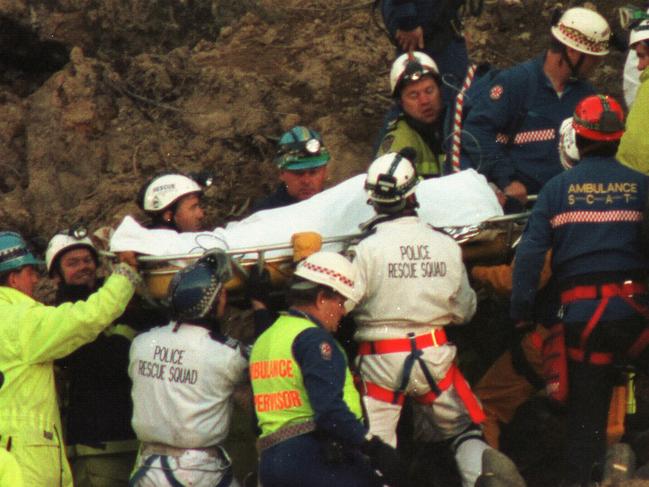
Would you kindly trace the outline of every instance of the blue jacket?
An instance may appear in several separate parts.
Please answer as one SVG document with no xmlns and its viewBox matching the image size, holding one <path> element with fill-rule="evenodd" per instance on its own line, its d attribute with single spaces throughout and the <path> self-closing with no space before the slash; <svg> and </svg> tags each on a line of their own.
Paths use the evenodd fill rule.
<svg viewBox="0 0 649 487">
<path fill-rule="evenodd" d="M 383 0 L 382 5 L 382 15 L 387 29 L 393 38 L 398 28 L 407 32 L 419 26 L 423 28 L 425 38 L 428 39 L 433 37 L 439 29 L 436 24 L 449 22 L 449 17 L 455 18 L 458 8 L 465 2 L 456 0 L 444 1 L 446 0 Z M 441 9 L 446 6 L 445 12 Z"/>
<path fill-rule="evenodd" d="M 541 269 L 546 251 L 552 247 L 552 274 L 560 290 L 575 286 L 620 281 L 644 276 L 649 268 L 649 263 L 643 253 L 641 234 L 641 226 L 649 183 L 649 177 L 624 166 L 612 157 L 586 157 L 574 168 L 557 176 L 548 182 L 539 195 L 516 253 L 516 264 L 513 275 L 513 289 L 511 301 L 511 315 L 515 320 L 530 319 Z M 594 311 L 597 300 L 572 304 L 566 308 L 564 318 L 566 322 L 588 320 Z M 633 312 L 616 297 L 607 308 L 602 320 L 624 318 Z"/>
<path fill-rule="evenodd" d="M 463 124 L 461 164 L 464 168 L 473 167 L 503 189 L 513 180 L 521 181 L 527 188 L 529 193 L 537 193 L 546 182 L 562 171 L 558 153 L 558 132 L 561 122 L 572 115 L 578 102 L 585 97 L 594 93 L 594 89 L 588 82 L 580 81 L 569 82 L 560 98 L 543 71 L 544 56 L 540 56 L 500 72 L 493 78 L 488 89 L 482 91 L 479 99 L 464 101 L 472 106 Z M 514 143 L 506 143 L 506 137 L 515 134 Z"/>
<path fill-rule="evenodd" d="M 348 366 L 346 357 L 337 345 L 333 336 L 323 328 L 314 317 L 307 317 L 319 327 L 306 329 L 296 337 L 292 348 L 294 357 L 302 372 L 304 384 L 314 411 L 318 430 L 328 433 L 331 437 L 341 440 L 347 444 L 358 446 L 363 442 L 366 432 L 365 428 L 349 409 L 343 400 L 342 393 L 345 380 L 345 373 Z M 323 343 L 328 343 L 331 351 L 331 356 L 323 357 L 322 348 Z M 297 316 L 302 316 L 290 309 L 288 313 Z"/>
</svg>

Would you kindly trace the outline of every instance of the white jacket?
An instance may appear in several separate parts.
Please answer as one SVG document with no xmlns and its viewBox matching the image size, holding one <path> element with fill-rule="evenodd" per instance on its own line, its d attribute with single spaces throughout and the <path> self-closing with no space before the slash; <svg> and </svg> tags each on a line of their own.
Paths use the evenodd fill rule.
<svg viewBox="0 0 649 487">
<path fill-rule="evenodd" d="M 133 381 L 132 396 L 134 407 L 132 425 L 140 441 L 166 444 L 177 448 L 199 448 L 219 445 L 225 440 L 228 434 L 232 410 L 232 396 L 235 386 L 246 381 L 248 364 L 235 340 L 222 343 L 211 338 L 207 329 L 196 325 L 182 324 L 175 333 L 173 323 L 163 327 L 157 327 L 136 337 L 131 345 L 129 375 Z"/>
<path fill-rule="evenodd" d="M 374 233 L 361 241 L 355 249 L 356 291 L 359 303 L 354 312 L 358 327 L 355 338 L 359 342 L 406 336 L 407 332 L 424 333 L 433 327 L 464 323 L 474 315 L 476 307 L 476 296 L 469 284 L 460 246 L 450 237 L 437 231 L 414 216 L 407 216 L 377 224 Z"/>
</svg>

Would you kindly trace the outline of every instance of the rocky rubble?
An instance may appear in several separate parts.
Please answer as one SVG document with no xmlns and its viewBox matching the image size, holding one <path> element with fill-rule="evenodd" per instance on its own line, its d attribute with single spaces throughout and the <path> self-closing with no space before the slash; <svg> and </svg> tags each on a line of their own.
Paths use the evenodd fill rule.
<svg viewBox="0 0 649 487">
<path fill-rule="evenodd" d="M 46 1 L 0 0 L 0 21 L 6 25 L 0 61 L 5 68 L 0 85 L 2 120 L 0 124 L 0 189 L 4 203 L 0 209 L 4 227 L 15 228 L 30 235 L 50 236 L 57 228 L 82 220 L 93 226 L 116 223 L 126 213 L 138 213 L 133 199 L 141 183 L 154 171 L 213 169 L 217 183 L 208 195 L 209 221 L 214 225 L 245 215 L 249 201 L 273 187 L 273 145 L 283 130 L 299 122 L 320 129 L 333 156 L 329 182 L 334 183 L 364 170 L 371 157 L 372 143 L 388 103 L 387 75 L 394 49 L 371 17 L 371 2 L 351 1 L 246 0 L 242 2 L 161 0 L 154 2 L 109 0 Z M 501 65 L 522 60 L 538 51 L 537 37 L 545 34 L 554 1 L 527 0 L 518 5 L 487 1 L 482 17 L 468 21 L 473 57 Z M 622 55 L 615 55 L 603 69 L 599 80 L 617 88 Z M 611 19 L 614 2 L 598 2 Z"/>
</svg>

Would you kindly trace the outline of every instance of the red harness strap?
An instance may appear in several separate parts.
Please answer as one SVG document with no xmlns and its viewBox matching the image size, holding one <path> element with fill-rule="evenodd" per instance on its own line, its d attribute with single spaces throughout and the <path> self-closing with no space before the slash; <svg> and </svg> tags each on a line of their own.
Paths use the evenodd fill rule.
<svg viewBox="0 0 649 487">
<path fill-rule="evenodd" d="M 577 286 L 561 293 L 561 301 L 563 305 L 578 300 L 593 300 L 599 298 L 608 298 L 616 296 L 632 296 L 635 294 L 642 294 L 647 292 L 647 286 L 643 283 L 631 281 L 627 281 L 623 283 L 613 283 L 597 285 L 593 285 Z"/>
<path fill-rule="evenodd" d="M 410 352 L 412 348 L 411 338 L 398 338 L 396 339 L 388 339 L 359 343 L 358 355 L 384 354 L 402 352 Z M 447 338 L 443 328 L 436 328 L 430 332 L 414 337 L 417 349 L 419 350 L 433 346 L 440 346 L 447 343 Z"/>
<path fill-rule="evenodd" d="M 439 390 L 443 392 L 453 384 L 458 394 L 474 423 L 479 424 L 485 421 L 486 417 L 481 406 L 463 375 L 456 365 L 452 364 L 444 378 L 437 383 Z M 391 390 L 367 381 L 363 381 L 361 388 L 362 394 L 383 402 L 392 403 L 403 405 L 406 396 L 398 391 Z M 422 404 L 428 405 L 433 403 L 439 396 L 432 390 L 420 396 L 413 396 L 414 400 Z"/>
<path fill-rule="evenodd" d="M 649 319 L 649 310 L 635 302 L 632 298 L 635 294 L 642 294 L 647 292 L 647 286 L 643 283 L 631 281 L 626 281 L 622 283 L 610 283 L 598 285 L 577 286 L 564 292 L 560 295 L 562 304 L 568 304 L 575 301 L 601 299 L 595 311 L 582 332 L 580 338 L 580 348 L 568 348 L 568 355 L 574 361 L 584 361 L 587 357 L 589 362 L 596 365 L 604 365 L 612 363 L 613 355 L 609 353 L 591 352 L 587 353 L 586 348 L 588 340 L 594 329 L 599 322 L 609 302 L 612 297 L 620 297 L 631 307 L 644 316 Z M 636 340 L 626 353 L 632 357 L 639 355 L 649 343 L 649 330 L 645 330 Z"/>
</svg>

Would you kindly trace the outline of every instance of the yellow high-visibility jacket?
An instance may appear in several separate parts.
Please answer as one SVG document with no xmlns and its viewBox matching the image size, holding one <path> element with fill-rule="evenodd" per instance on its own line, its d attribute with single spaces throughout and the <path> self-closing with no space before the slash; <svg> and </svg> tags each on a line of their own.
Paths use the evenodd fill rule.
<svg viewBox="0 0 649 487">
<path fill-rule="evenodd" d="M 641 74 L 640 79 L 641 83 L 634 102 L 626 120 L 626 129 L 624 134 L 621 139 L 616 158 L 625 165 L 645 174 L 649 174 L 649 68 L 645 68 Z"/>
<path fill-rule="evenodd" d="M 0 371 L 4 377 L 4 384 L 0 389 L 0 443 L 4 447 L 11 437 L 11 452 L 21 467 L 25 485 L 44 487 L 72 487 L 72 481 L 63 446 L 60 414 L 57 402 L 53 369 L 53 360 L 65 357 L 83 344 L 93 341 L 101 331 L 122 314 L 134 292 L 134 287 L 127 278 L 113 273 L 100 289 L 86 300 L 74 303 L 65 303 L 55 307 L 42 304 L 16 289 L 0 286 Z"/>
<path fill-rule="evenodd" d="M 0 487 L 24 487 L 24 483 L 21 470 L 17 462 L 11 453 L 3 449 L 4 445 L 0 445 Z"/>
</svg>

